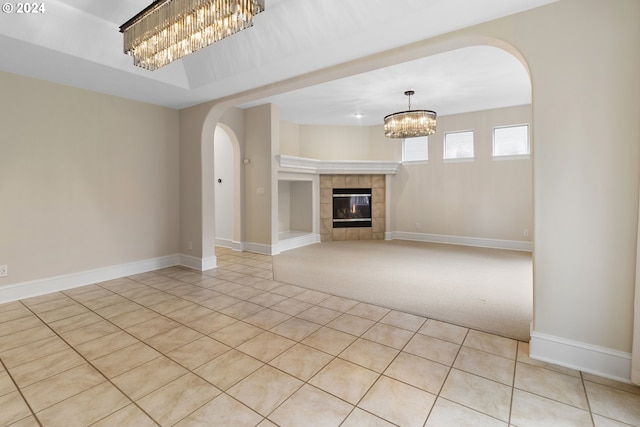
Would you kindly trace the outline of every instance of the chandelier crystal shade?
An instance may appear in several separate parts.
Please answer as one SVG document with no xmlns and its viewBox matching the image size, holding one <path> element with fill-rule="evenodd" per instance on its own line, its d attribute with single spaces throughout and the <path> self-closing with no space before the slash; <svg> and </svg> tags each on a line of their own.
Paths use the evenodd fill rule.
<svg viewBox="0 0 640 427">
<path fill-rule="evenodd" d="M 124 41 L 124 52 L 134 57 L 134 65 L 150 70 L 155 70 L 174 61 L 235 33 L 253 26 L 253 17 L 264 10 L 264 0 L 156 0 L 148 7 L 120 27 Z"/>
<path fill-rule="evenodd" d="M 411 96 L 415 94 L 414 90 L 403 93 L 409 97 L 409 110 L 403 111 L 387 115 L 384 119 L 384 128 L 385 136 L 389 138 L 411 138 L 432 135 L 436 130 L 436 123 L 437 113 L 431 110 L 411 110 Z"/>
</svg>

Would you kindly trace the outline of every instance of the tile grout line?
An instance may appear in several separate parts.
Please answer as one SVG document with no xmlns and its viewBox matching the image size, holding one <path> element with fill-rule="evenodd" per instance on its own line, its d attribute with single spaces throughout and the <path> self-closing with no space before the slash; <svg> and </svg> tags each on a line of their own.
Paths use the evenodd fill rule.
<svg viewBox="0 0 640 427">
<path fill-rule="evenodd" d="M 0 357 L 0 363 L 8 376 L 11 380 L 17 392 L 18 392 L 34 418 L 40 427 L 44 427 L 34 411 L 31 405 L 28 401 L 24 395 L 22 391 L 11 374 L 8 368 Z M 24 417 L 18 420 L 14 422 L 22 421 L 28 417 Z"/>
<path fill-rule="evenodd" d="M 231 388 L 245 379 L 252 374 L 258 370 L 252 372 L 248 374 L 244 377 L 240 379 L 232 385 L 225 390 L 222 390 L 217 387 L 206 379 L 195 373 L 194 371 L 178 362 L 172 359 L 168 356 L 162 352 L 160 352 L 163 356 L 167 357 L 171 360 L 184 368 L 189 372 L 211 385 L 221 392 L 221 394 L 224 394 L 235 401 L 236 401 L 247 408 L 253 412 L 264 418 L 262 419 L 264 420 L 268 418 L 266 417 L 261 414 L 260 414 L 252 408 L 248 406 L 243 402 L 230 395 L 227 391 Z M 195 329 L 194 329 L 187 325 L 181 322 L 176 320 L 169 317 L 168 316 L 171 312 L 164 314 L 156 311 L 149 307 L 140 305 L 145 308 L 153 311 L 157 313 L 161 316 L 169 319 L 181 325 L 189 328 L 195 331 Z M 155 288 L 154 286 L 146 284 L 142 282 L 137 281 L 134 279 L 130 279 L 149 287 L 154 289 L 160 292 L 162 292 L 177 298 L 184 299 L 184 298 L 169 293 L 161 289 Z M 180 421 L 183 420 L 188 417 L 192 414 L 194 413 L 204 406 L 208 404 L 215 399 L 215 398 L 209 401 L 204 403 L 199 407 L 195 409 L 180 420 Z M 130 298 L 123 296 L 117 292 L 103 287 L 103 289 L 105 289 L 126 299 L 137 304 L 138 304 L 135 300 L 131 300 Z M 231 347 L 231 349 L 224 353 L 222 354 L 226 354 L 229 351 L 234 350 L 241 352 L 244 354 L 246 354 L 240 350 L 237 349 L 238 346 L 243 344 L 244 343 L 249 341 L 250 339 L 246 341 L 245 341 L 237 346 L 233 347 Z M 291 375 L 273 366 L 268 364 L 268 362 L 262 362 L 263 364 L 260 369 L 264 366 L 269 366 L 282 372 L 288 375 Z M 243 319 L 233 318 L 237 321 L 234 323 L 240 322 L 245 323 Z M 218 342 L 221 342 L 214 339 L 216 338 L 211 338 L 210 336 L 206 334 L 201 334 L 204 336 L 214 340 Z M 268 332 L 270 331 L 261 327 L 257 326 L 264 331 L 261 333 Z M 264 308 L 258 312 L 266 310 L 269 307 L 260 306 Z M 224 314 L 217 310 L 211 310 L 214 312 L 220 314 Z M 190 301 L 191 303 L 204 307 L 204 306 L 201 305 L 195 302 Z M 301 387 L 296 390 L 296 392 L 307 383 L 305 381 Z M 200 287 L 204 289 L 210 289 L 198 285 L 194 285 Z M 237 283 L 241 286 L 249 287 L 251 286 L 244 285 Z M 227 281 L 227 282 L 232 283 L 236 283 L 238 282 Z M 161 334 L 164 332 L 159 333 L 153 336 L 156 336 Z M 144 343 L 144 341 L 138 339 L 138 341 Z M 253 356 L 247 354 L 248 356 L 253 358 Z M 295 317 L 290 315 L 289 314 L 290 318 L 291 318 Z M 281 403 L 282 405 L 288 398 Z M 247 300 L 242 300 L 241 302 L 245 302 Z M 296 341 L 296 343 L 300 343 L 302 342 Z M 105 320 L 109 321 L 110 320 L 105 318 Z M 282 314 L 287 314 L 288 316 L 287 312 Z M 118 324 L 114 326 L 118 327 Z M 227 294 L 221 294 L 224 295 L 229 295 Z M 201 332 L 197 331 L 196 332 L 200 333 Z M 180 280 L 178 279 L 173 279 L 176 280 Z M 182 282 L 185 283 L 189 283 L 187 282 Z M 265 293 L 267 292 L 269 291 L 265 291 Z M 252 324 L 246 323 L 250 325 Z M 225 345 L 227 344 L 221 343 Z M 336 358 L 334 355 L 334 359 Z M 205 364 L 207 363 L 209 362 L 205 362 Z M 238 305 L 240 302 L 237 303 Z M 218 357 L 221 356 L 220 354 Z M 330 363 L 329 361 L 327 364 Z M 150 416 L 149 414 L 146 415 Z M 171 276 L 166 276 L 169 277 Z M 287 297 L 290 298 L 292 297 Z M 176 311 L 178 310 L 173 310 Z M 225 328 L 220 328 L 223 329 Z M 217 397 L 220 395 L 216 396 Z M 279 404 L 278 407 L 280 406 Z"/>
<path fill-rule="evenodd" d="M 451 363 L 451 366 L 447 366 L 448 369 L 447 374 L 443 380 L 442 384 L 439 389 L 437 395 L 436 393 L 436 398 L 433 405 L 430 409 L 424 424 L 425 426 L 429 419 L 429 418 L 433 412 L 436 404 L 439 399 L 449 400 L 441 396 L 442 389 L 443 389 L 449 376 L 454 368 L 455 361 L 456 361 L 462 349 L 464 341 L 465 341 L 471 329 L 467 328 L 467 330 L 464 337 L 461 341 L 458 347 L 456 354 Z M 465 407 L 469 409 L 474 410 L 473 408 L 469 408 L 456 402 L 452 402 Z"/>
<path fill-rule="evenodd" d="M 325 390 L 319 388 L 309 383 L 313 378 L 317 375 L 327 366 L 335 360 L 339 358 L 339 356 L 346 348 L 341 351 L 338 355 L 334 355 L 323 350 L 310 346 L 309 347 L 328 355 L 332 358 L 326 362 L 323 366 L 319 368 L 317 372 L 308 379 L 303 381 L 302 385 L 282 402 L 278 405 L 266 416 L 263 418 L 273 422 L 268 417 L 272 414 L 290 398 L 296 393 L 303 387 L 307 385 L 316 389 L 344 402 L 353 407 L 352 409 L 343 422 L 347 419 L 350 414 L 354 411 L 357 406 L 350 403 L 340 397 L 335 395 L 332 393 Z M 318 323 L 300 318 L 295 315 L 291 315 L 287 313 L 282 313 L 289 316 L 288 320 L 293 318 L 298 319 L 312 323 L 314 323 L 320 326 L 316 331 L 321 329 L 324 327 L 335 330 L 336 331 L 354 336 L 356 340 L 361 338 L 367 340 L 361 336 L 365 334 L 365 333 L 374 326 L 380 322 L 378 320 L 359 336 L 354 335 L 347 332 L 336 329 L 327 325 L 330 323 L 348 312 L 343 311 L 335 310 L 334 311 L 341 313 L 341 314 L 337 316 L 333 319 L 325 323 Z M 268 366 L 281 372 L 287 375 L 292 375 L 270 364 L 270 362 L 274 360 L 285 352 L 282 352 L 274 357 L 268 362 L 262 362 L 264 366 Z M 310 309 L 314 307 L 326 308 L 332 310 L 334 310 L 329 308 L 319 305 L 320 304 L 328 299 L 334 295 L 328 294 L 329 296 L 318 302 L 307 309 L 297 314 L 299 314 Z M 253 371 L 253 372 L 239 380 L 233 385 L 228 388 L 229 389 L 238 384 L 251 375 L 257 371 Z M 296 343 L 292 347 L 298 344 L 308 346 L 308 345 L 301 342 L 313 333 L 304 337 L 300 340 L 294 341 Z M 277 334 L 276 332 L 271 332 L 272 329 L 285 322 L 285 321 L 279 323 L 268 330 L 261 328 L 263 331 L 272 333 Z M 309 303 L 302 300 L 295 299 L 295 295 L 291 297 L 286 297 L 289 299 L 294 299 L 297 301 L 308 304 Z M 345 360 L 340 358 L 340 359 L 350 363 L 352 363 L 365 369 L 369 369 L 356 363 Z M 383 374 L 375 372 L 378 374 L 378 378 L 367 391 L 374 385 Z M 250 357 L 254 357 L 246 353 L 242 352 L 242 350 L 237 349 L 238 345 L 234 349 L 243 353 Z M 232 396 L 228 395 L 227 391 L 222 391 L 230 397 L 236 399 Z M 372 320 L 368 319 L 355 315 L 354 316 L 367 320 Z M 279 334 L 277 335 L 282 336 L 285 338 L 290 339 L 290 338 Z M 243 319 L 236 319 L 240 322 L 243 322 Z M 298 286 L 296 285 L 284 284 L 290 286 Z M 299 295 L 305 291 L 295 294 Z M 376 414 L 371 414 L 379 418 Z M 300 380 L 300 378 L 292 377 Z M 248 408 L 250 409 L 255 412 L 252 408 Z M 246 342 L 251 341 L 250 340 L 244 341 Z M 244 406 L 244 402 L 239 402 L 242 403 Z M 269 290 L 264 292 L 270 292 Z M 270 308 L 269 306 L 265 308 Z M 350 344 L 347 348 L 351 345 Z"/>
<path fill-rule="evenodd" d="M 373 413 L 369 411 L 358 406 L 369 392 L 382 377 L 389 378 L 414 388 L 424 391 L 428 393 L 427 391 L 413 385 L 397 379 L 384 375 L 384 373 L 388 368 L 396 359 L 400 355 L 404 349 L 408 344 L 418 333 L 418 330 L 429 320 L 427 317 L 417 329 L 416 331 L 412 331 L 389 324 L 380 322 L 388 313 L 381 318 L 359 335 L 354 335 L 348 332 L 343 331 L 326 326 L 334 320 L 340 317 L 341 315 L 330 321 L 320 327 L 326 327 L 347 334 L 354 336 L 356 339 L 344 349 L 339 352 L 336 356 L 323 350 L 312 347 L 310 347 L 314 349 L 329 355 L 333 358 L 322 366 L 316 373 L 311 376 L 308 380 L 304 381 L 303 385 L 299 388 L 290 396 L 286 399 L 279 405 L 271 411 L 270 416 L 274 412 L 298 391 L 305 385 L 309 385 L 309 386 L 319 390 L 335 398 L 340 400 L 353 407 L 349 413 L 345 418 L 340 424 L 341 426 L 357 408 L 376 417 L 392 424 L 397 425 L 389 420 Z M 338 396 L 329 391 L 320 388 L 314 385 L 309 383 L 312 379 L 316 377 L 322 370 L 336 359 L 339 359 L 345 362 L 353 364 L 364 369 L 366 369 L 375 373 L 378 375 L 375 381 L 370 385 L 355 405 Z M 359 339 L 361 339 L 375 343 L 398 351 L 398 352 L 389 363 L 388 363 L 383 372 L 377 372 L 367 367 L 360 364 L 340 357 L 340 355 L 354 343 Z M 364 338 L 363 335 L 367 332 L 377 324 L 394 327 L 411 332 L 413 332 L 413 334 L 402 347 L 403 348 L 398 349 L 393 347 L 390 347 L 384 344 Z M 298 344 L 305 345 L 301 341 L 297 341 Z M 281 370 L 276 367 L 273 367 L 289 375 L 288 373 Z M 367 320 L 372 320 L 355 315 L 353 315 Z M 389 309 L 389 313 L 398 310 L 393 310 Z M 340 312 L 343 314 L 347 314 L 349 312 Z M 273 360 L 279 356 L 275 356 Z M 272 365 L 268 365 L 272 367 Z"/>
<path fill-rule="evenodd" d="M 595 421 L 593 412 L 591 407 L 591 403 L 589 397 L 586 387 L 584 376 L 582 371 L 579 372 L 582 386 L 587 404 L 587 407 L 592 424 L 592 426 L 595 426 Z"/>
<path fill-rule="evenodd" d="M 389 376 L 385 376 L 384 374 L 395 361 L 403 351 L 406 347 L 418 333 L 418 332 L 429 319 L 425 317 L 425 319 L 415 331 L 412 331 L 413 335 L 409 338 L 398 352 L 391 361 L 385 368 L 384 370 L 379 376 L 376 380 L 362 397 L 359 401 L 358 404 L 360 403 L 378 381 L 383 377 L 384 377 L 398 381 L 411 387 L 414 387 L 420 390 L 424 391 L 428 393 L 427 391 L 413 385 Z M 435 399 L 433 405 L 429 411 L 425 420 L 423 424 L 427 422 L 429 415 L 431 411 L 435 405 L 437 398 L 437 394 Z M 386 315 L 379 320 L 376 324 L 380 323 L 380 322 Z M 379 416 L 378 417 L 395 424 L 388 420 Z M 383 323 L 385 325 L 392 326 L 396 327 L 394 325 L 390 325 Z M 388 313 L 391 313 L 392 311 L 396 311 L 398 310 L 393 310 Z M 363 411 L 365 409 L 359 408 Z M 376 414 L 372 414 L 376 416 Z M 421 317 L 423 316 L 418 316 Z M 403 328 L 398 328 L 401 329 Z M 407 353 L 410 354 L 412 353 Z"/>
<path fill-rule="evenodd" d="M 193 370 L 177 361 L 173 359 L 163 352 L 146 343 L 145 341 L 138 338 L 130 334 L 129 332 L 117 325 L 112 323 L 109 319 L 105 318 L 99 314 L 95 313 L 121 330 L 131 336 L 138 341 L 152 348 L 162 355 L 159 357 L 152 360 L 158 359 L 161 357 L 165 357 L 185 369 L 187 372 L 184 374 L 164 385 L 152 391 L 148 394 L 140 398 L 141 399 L 149 395 L 162 388 L 168 384 L 191 373 L 204 381 L 209 384 L 217 390 L 222 392 L 212 399 L 203 403 L 203 404 L 196 408 L 192 411 L 187 414 L 182 418 L 176 422 L 176 424 L 187 418 L 194 413 L 217 398 L 219 395 L 224 394 L 237 401 L 244 406 L 257 413 L 257 412 L 231 396 L 227 394 L 225 390 L 220 389 L 206 379 L 197 374 Z M 102 288 L 114 293 L 129 301 L 139 305 L 144 308 L 152 311 L 156 313 L 160 316 L 168 319 L 175 322 L 180 325 L 188 328 L 203 335 L 203 337 L 207 337 L 213 339 L 206 334 L 200 332 L 181 322 L 171 318 L 166 315 L 151 308 L 140 304 L 134 300 L 133 300 L 128 297 L 124 296 L 117 292 L 101 286 Z M 167 292 L 161 289 L 159 289 L 151 285 L 138 281 L 134 279 L 129 279 L 146 286 L 155 290 L 159 292 L 162 292 L 176 298 L 185 299 L 178 296 L 174 295 Z M 158 421 L 153 417 L 141 408 L 134 400 L 121 390 L 117 388 L 128 398 L 144 413 L 158 425 L 160 425 Z M 142 365 L 139 365 L 119 375 L 122 375 L 127 373 Z M 164 331 L 147 338 L 152 338 L 168 331 Z M 181 281 L 181 280 L 162 274 L 167 277 L 171 277 L 171 279 Z M 193 286 L 198 286 L 204 289 L 209 289 L 198 285 Z M 186 284 L 190 284 L 192 283 L 186 282 L 182 282 Z M 201 306 L 198 304 L 190 301 L 188 301 L 192 303 Z M 218 313 L 218 311 L 212 310 L 213 312 Z M 187 345 L 195 341 L 191 341 L 190 343 L 184 344 Z M 225 354 L 230 350 L 229 350 L 222 354 Z M 176 312 L 181 309 L 177 309 Z M 184 271 L 189 271 L 188 269 Z M 214 339 L 217 343 L 218 341 Z M 218 357 L 222 355 L 221 353 Z M 170 312 L 166 314 L 170 314 Z M 184 346 L 180 346 L 179 348 Z"/>
<path fill-rule="evenodd" d="M 24 305 L 37 317 L 61 340 L 90 366 L 97 372 L 109 383 L 114 387 L 134 405 L 137 407 L 154 422 L 159 426 L 159 423 L 145 411 L 127 394 L 115 384 L 99 369 L 64 338 L 56 331 L 36 313 L 32 311 L 29 307 Z M 97 386 L 96 385 L 66 398 L 45 409 L 49 408 L 68 400 Z M 65 294 L 66 297 L 71 299 L 78 304 L 79 304 L 86 308 L 91 312 L 102 318 L 112 324 L 109 320 L 72 298 Z M 95 421 L 92 424 L 96 423 L 116 413 L 127 406 L 126 406 L 106 415 L 103 417 Z M 59 373 L 63 373 L 75 368 L 74 367 Z M 117 325 L 113 325 L 120 329 Z"/>
<path fill-rule="evenodd" d="M 520 345 L 521 345 L 518 340 L 516 348 L 516 352 L 514 362 L 513 375 L 511 385 L 511 392 L 509 410 L 508 421 L 508 425 L 511 425 L 512 418 L 513 412 L 513 406 L 515 391 L 515 384 L 517 371 L 518 361 L 518 357 Z"/>
</svg>

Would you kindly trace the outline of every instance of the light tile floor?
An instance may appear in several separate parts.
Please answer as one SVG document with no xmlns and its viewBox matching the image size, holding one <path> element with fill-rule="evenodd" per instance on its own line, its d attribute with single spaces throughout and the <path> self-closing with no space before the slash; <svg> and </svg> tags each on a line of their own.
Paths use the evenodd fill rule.
<svg viewBox="0 0 640 427">
<path fill-rule="evenodd" d="M 530 360 L 526 343 L 273 281 L 271 257 L 218 249 L 219 268 L 202 273 L 176 267 L 0 305 L 0 425 L 23 426 L 298 426 L 598 426 L 640 426 L 640 388 Z"/>
</svg>

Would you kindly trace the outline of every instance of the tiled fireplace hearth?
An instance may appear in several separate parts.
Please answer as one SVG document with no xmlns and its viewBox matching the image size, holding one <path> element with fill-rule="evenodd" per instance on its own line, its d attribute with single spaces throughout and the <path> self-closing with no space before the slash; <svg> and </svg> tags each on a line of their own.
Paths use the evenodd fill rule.
<svg viewBox="0 0 640 427">
<path fill-rule="evenodd" d="M 342 175 L 320 174 L 320 227 L 321 241 L 364 240 L 384 240 L 385 236 L 385 175 L 356 174 Z M 333 215 L 334 189 L 365 189 L 371 191 L 371 227 L 334 227 Z"/>
</svg>

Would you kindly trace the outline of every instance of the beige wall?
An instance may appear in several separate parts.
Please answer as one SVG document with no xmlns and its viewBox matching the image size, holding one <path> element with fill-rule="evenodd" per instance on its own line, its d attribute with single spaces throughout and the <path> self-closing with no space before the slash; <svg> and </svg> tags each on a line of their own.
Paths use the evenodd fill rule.
<svg viewBox="0 0 640 427">
<path fill-rule="evenodd" d="M 389 139 L 385 137 L 381 126 L 360 127 L 352 126 L 332 126 L 302 125 L 280 121 L 280 154 L 324 160 L 400 160 L 402 152 L 397 144 L 389 144 Z"/>
<path fill-rule="evenodd" d="M 245 189 L 244 241 L 252 243 L 266 245 L 270 245 L 272 241 L 272 192 L 278 188 L 272 185 L 272 125 L 273 107 L 270 103 L 245 110 L 245 156 L 250 162 L 244 167 Z M 275 208 L 277 212 L 278 203 L 276 198 Z"/>
<path fill-rule="evenodd" d="M 290 185 L 291 187 L 291 205 L 290 230 L 313 232 L 313 220 L 312 183 L 311 181 L 292 181 Z"/>
<path fill-rule="evenodd" d="M 529 64 L 533 82 L 534 162 L 534 219 L 536 227 L 534 258 L 534 330 L 541 333 L 628 352 L 631 348 L 637 219 L 640 146 L 640 54 L 640 28 L 638 21 L 640 2 L 633 0 L 619 0 L 605 3 L 594 0 L 563 1 L 516 16 L 509 22 L 500 21 L 486 27 L 485 33 L 502 36 L 519 48 Z"/>
<path fill-rule="evenodd" d="M 9 276 L 0 279 L 0 287 L 8 285 L 138 261 L 178 253 L 179 219 L 179 174 L 178 111 L 0 72 L 0 262 L 9 266 Z"/>
<path fill-rule="evenodd" d="M 392 227 L 393 231 L 530 242 L 533 232 L 532 159 L 493 160 L 492 156 L 493 128 L 497 126 L 531 123 L 531 106 L 521 106 L 494 110 L 438 117 L 437 132 L 429 137 L 429 159 L 427 163 L 403 164 L 394 178 L 391 191 Z M 474 130 L 474 159 L 470 161 L 443 161 L 443 140 L 445 132 Z M 388 144 L 403 145 L 401 140 L 389 140 Z M 523 236 L 525 228 L 530 236 Z"/>
<path fill-rule="evenodd" d="M 392 140 L 384 136 L 384 129 L 383 125 L 369 127 L 369 154 L 370 160 L 389 160 L 398 161 L 402 160 L 402 143 L 396 140 Z"/>
<path fill-rule="evenodd" d="M 369 133 L 367 127 L 345 126 L 330 126 L 300 125 L 299 157 L 323 160 L 369 160 Z"/>
<path fill-rule="evenodd" d="M 300 125 L 284 121 L 280 121 L 280 154 L 283 154 L 293 156 L 300 156 Z"/>
<path fill-rule="evenodd" d="M 215 238 L 214 233 L 215 226 L 214 209 L 214 166 L 213 162 L 214 148 L 213 141 L 215 130 L 215 125 L 204 130 L 202 125 L 211 107 L 202 105 L 186 109 L 180 110 L 180 151 L 179 155 L 180 167 L 180 253 L 203 259 L 214 255 Z M 203 182 L 209 183 L 211 179 L 209 191 L 203 191 Z M 209 167 L 201 167 L 210 160 Z M 209 213 L 204 216 L 203 212 Z"/>
<path fill-rule="evenodd" d="M 284 232 L 293 230 L 291 227 L 291 216 L 292 212 L 291 205 L 291 181 L 278 181 L 278 216 L 279 232 Z"/>
</svg>

